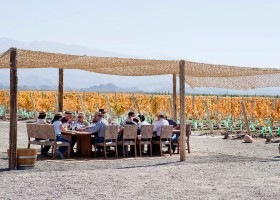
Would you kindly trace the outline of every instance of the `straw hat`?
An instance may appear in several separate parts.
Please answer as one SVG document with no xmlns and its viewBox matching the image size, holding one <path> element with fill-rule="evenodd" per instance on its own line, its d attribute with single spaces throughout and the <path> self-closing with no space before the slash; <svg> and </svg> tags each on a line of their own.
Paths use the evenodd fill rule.
<svg viewBox="0 0 280 200">
<path fill-rule="evenodd" d="M 98 111 L 94 113 L 94 116 L 103 116 L 101 112 Z"/>
</svg>

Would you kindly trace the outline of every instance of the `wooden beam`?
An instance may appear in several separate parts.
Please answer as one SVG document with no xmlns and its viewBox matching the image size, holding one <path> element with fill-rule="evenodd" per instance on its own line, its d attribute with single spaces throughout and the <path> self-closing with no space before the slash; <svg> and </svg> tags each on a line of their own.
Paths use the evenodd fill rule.
<svg viewBox="0 0 280 200">
<path fill-rule="evenodd" d="M 176 86 L 176 82 L 177 84 L 176 79 L 176 74 L 173 74 L 173 105 L 172 114 L 172 118 L 176 123 L 177 121 L 177 99 Z"/>
<path fill-rule="evenodd" d="M 186 61 L 182 60 L 179 62 L 180 78 L 180 161 L 185 161 L 186 159 L 186 122 L 185 103 L 185 62 Z"/>
<path fill-rule="evenodd" d="M 17 119 L 18 121 L 17 112 L 17 88 L 18 84 L 17 69 L 17 52 L 16 48 L 11 48 L 10 51 L 10 128 L 9 149 L 9 169 L 12 170 L 16 169 L 17 165 L 17 154 L 16 156 L 17 150 Z"/>
<path fill-rule="evenodd" d="M 63 69 L 59 69 L 59 80 L 58 95 L 58 110 L 59 112 L 63 112 L 63 83 L 64 85 L 63 76 Z"/>
</svg>

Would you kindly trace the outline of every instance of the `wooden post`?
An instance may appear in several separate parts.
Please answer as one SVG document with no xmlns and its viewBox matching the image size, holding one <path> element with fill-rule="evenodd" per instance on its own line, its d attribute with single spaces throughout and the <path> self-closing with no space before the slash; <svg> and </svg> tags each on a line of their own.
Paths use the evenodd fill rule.
<svg viewBox="0 0 280 200">
<path fill-rule="evenodd" d="M 17 165 L 17 154 L 16 156 L 17 150 L 17 100 L 17 88 L 18 84 L 17 69 L 17 51 L 15 48 L 11 48 L 10 51 L 10 128 L 9 149 L 9 169 L 11 170 L 16 169 Z"/>
<path fill-rule="evenodd" d="M 63 83 L 64 85 L 63 81 L 64 83 L 63 78 L 63 69 L 59 69 L 59 80 L 58 95 L 58 112 L 63 112 Z"/>
<path fill-rule="evenodd" d="M 173 110 L 172 115 L 173 115 L 172 117 L 175 122 L 177 122 L 177 100 L 176 85 L 176 74 L 173 74 Z"/>
<path fill-rule="evenodd" d="M 243 96 L 241 103 L 242 108 L 245 121 L 247 130 L 247 134 L 250 135 L 251 135 L 250 132 L 249 121 L 248 123 L 247 115 L 244 103 L 244 98 Z"/>
<path fill-rule="evenodd" d="M 186 124 L 185 105 L 185 61 L 183 60 L 181 60 L 179 64 L 180 76 L 180 148 L 180 161 L 185 161 L 186 159 Z"/>
</svg>

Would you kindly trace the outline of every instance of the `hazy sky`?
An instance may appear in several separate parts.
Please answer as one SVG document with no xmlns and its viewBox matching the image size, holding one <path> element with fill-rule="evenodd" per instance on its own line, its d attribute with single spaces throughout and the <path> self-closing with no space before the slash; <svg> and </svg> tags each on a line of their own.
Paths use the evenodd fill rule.
<svg viewBox="0 0 280 200">
<path fill-rule="evenodd" d="M 35 40 L 42 40 L 93 47 L 119 53 L 143 56 L 158 55 L 162 54 L 172 58 L 180 58 L 193 61 L 234 65 L 264 67 L 280 67 L 280 25 L 280 0 L 274 0 L 171 0 L 117 0 L 39 0 L 0 0 L 0 37 L 6 37 L 28 42 Z"/>
</svg>

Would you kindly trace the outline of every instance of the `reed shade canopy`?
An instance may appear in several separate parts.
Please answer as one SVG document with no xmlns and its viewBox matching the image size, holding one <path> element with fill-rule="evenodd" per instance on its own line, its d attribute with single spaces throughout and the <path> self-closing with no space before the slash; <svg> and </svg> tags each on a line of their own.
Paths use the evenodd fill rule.
<svg viewBox="0 0 280 200">
<path fill-rule="evenodd" d="M 17 49 L 17 68 L 49 68 L 72 69 L 76 69 L 105 74 L 128 76 L 146 76 L 157 75 L 174 74 L 179 75 L 179 61 L 175 60 L 161 60 L 139 59 L 126 58 L 106 57 L 85 56 L 53 53 Z M 274 87 L 280 87 L 280 69 L 266 68 L 253 68 L 232 66 L 209 64 L 185 61 L 185 68 L 186 74 L 185 81 L 191 88 L 200 87 L 209 87 L 233 89 L 244 90 L 257 88 Z M 0 55 L 0 68 L 9 68 L 10 64 L 10 50 L 8 50 Z"/>
</svg>

